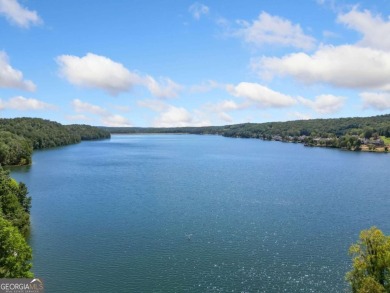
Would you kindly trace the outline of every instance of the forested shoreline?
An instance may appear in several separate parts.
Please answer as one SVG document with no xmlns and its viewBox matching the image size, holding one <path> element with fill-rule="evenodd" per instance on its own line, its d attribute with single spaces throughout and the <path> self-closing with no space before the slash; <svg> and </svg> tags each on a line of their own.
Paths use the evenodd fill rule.
<svg viewBox="0 0 390 293">
<path fill-rule="evenodd" d="M 105 139 L 110 137 L 110 133 L 99 128 L 86 125 L 62 125 L 56 122 L 37 118 L 15 118 L 13 119 L 0 119 L 0 278 L 31 278 L 33 275 L 30 270 L 32 266 L 31 262 L 32 256 L 32 251 L 26 240 L 29 234 L 30 228 L 30 219 L 31 199 L 28 195 L 28 191 L 26 185 L 11 178 L 9 172 L 2 169 L 1 165 L 27 165 L 31 163 L 32 150 L 49 148 L 77 143 L 83 140 Z"/>
<path fill-rule="evenodd" d="M 0 165 L 0 278 L 30 278 L 34 276 L 30 271 L 31 267 L 32 251 L 26 240 L 30 231 L 30 218 L 31 198 L 28 194 L 26 185 L 18 182 L 9 176 L 9 171 L 4 171 Z"/>
<path fill-rule="evenodd" d="M 113 134 L 169 133 L 204 134 L 221 135 L 226 137 L 251 138 L 289 142 L 294 142 L 303 143 L 308 146 L 319 146 L 345 149 L 359 151 L 359 150 L 380 151 L 388 152 L 390 144 L 390 114 L 370 117 L 339 118 L 335 119 L 323 119 L 301 120 L 284 122 L 250 123 L 221 126 L 193 127 L 153 128 L 129 127 L 101 127 Z"/>
<path fill-rule="evenodd" d="M 55 122 L 38 118 L 16 118 L 12 119 L 0 119 L 0 165 L 26 165 L 31 164 L 31 158 L 33 150 L 39 149 L 43 149 L 61 146 L 78 143 L 83 140 L 105 139 L 110 137 L 110 133 L 100 128 L 87 125 L 65 125 Z"/>
</svg>

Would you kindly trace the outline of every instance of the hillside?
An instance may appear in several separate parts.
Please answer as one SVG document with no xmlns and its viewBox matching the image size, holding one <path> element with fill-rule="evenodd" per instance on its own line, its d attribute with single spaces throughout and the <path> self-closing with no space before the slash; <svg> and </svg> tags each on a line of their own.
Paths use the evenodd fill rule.
<svg viewBox="0 0 390 293">
<path fill-rule="evenodd" d="M 82 140 L 100 139 L 109 138 L 110 134 L 106 131 L 99 128 L 86 125 L 63 125 L 59 123 L 47 120 L 36 118 L 16 118 L 12 119 L 0 119 L 0 165 L 25 165 L 31 163 L 31 159 L 32 151 L 36 149 L 42 149 L 72 144 L 78 143 Z"/>
<path fill-rule="evenodd" d="M 273 140 L 293 142 L 301 142 L 311 146 L 323 146 L 348 149 L 353 150 L 384 150 L 389 148 L 385 146 L 386 138 L 390 137 L 390 114 L 380 116 L 328 119 L 318 119 L 281 122 L 257 123 L 250 123 L 221 126 L 197 127 L 165 128 L 117 128 L 109 127 L 103 128 L 111 133 L 178 133 L 201 134 L 211 134 L 222 135 L 227 137 L 258 138 L 266 140 Z"/>
</svg>

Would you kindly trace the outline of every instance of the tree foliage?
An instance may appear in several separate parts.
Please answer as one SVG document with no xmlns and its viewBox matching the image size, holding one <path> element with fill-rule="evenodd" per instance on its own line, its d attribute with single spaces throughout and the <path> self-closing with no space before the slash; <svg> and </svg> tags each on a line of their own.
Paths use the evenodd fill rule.
<svg viewBox="0 0 390 293">
<path fill-rule="evenodd" d="M 17 228 L 13 226 L 10 222 L 1 217 L 0 218 L 0 278 L 31 278 L 34 276 L 30 271 L 31 267 L 32 251 L 24 238 L 19 232 Z"/>
<path fill-rule="evenodd" d="M 26 165 L 31 163 L 31 155 L 33 149 L 41 149 L 67 145 L 77 143 L 83 140 L 101 139 L 110 137 L 110 133 L 102 129 L 86 125 L 62 125 L 56 122 L 37 118 L 16 118 L 12 119 L 0 119 L 0 164 L 5 165 Z"/>
<path fill-rule="evenodd" d="M 0 166 L 0 278 L 29 278 L 33 276 L 30 271 L 32 254 L 31 249 L 26 242 L 25 237 L 28 233 L 30 229 L 30 219 L 31 197 L 29 197 L 26 185 L 18 182 L 9 176 L 9 171 L 4 171 Z"/>
<path fill-rule="evenodd" d="M 390 293 L 390 236 L 385 236 L 382 231 L 375 227 L 373 227 L 367 230 L 363 230 L 360 234 L 360 237 L 358 242 L 350 247 L 349 253 L 353 258 L 353 269 L 347 273 L 346 278 L 351 285 L 353 293 L 376 293 Z"/>
<path fill-rule="evenodd" d="M 0 131 L 0 163 L 4 165 L 25 165 L 31 163 L 32 147 L 31 142 L 24 138 L 10 132 L 6 131 Z"/>
<path fill-rule="evenodd" d="M 0 167 L 0 209 L 2 217 L 10 222 L 14 226 L 19 230 L 22 235 L 28 235 L 30 228 L 30 218 L 29 213 L 31 205 L 31 197 L 28 196 L 28 192 L 25 184 L 17 182 L 9 176 L 9 172 L 4 170 Z"/>
<path fill-rule="evenodd" d="M 110 138 L 110 132 L 106 131 L 101 128 L 95 127 L 88 125 L 72 124 L 74 125 L 66 125 L 65 128 L 75 135 L 81 140 L 88 140 L 105 139 Z"/>
</svg>

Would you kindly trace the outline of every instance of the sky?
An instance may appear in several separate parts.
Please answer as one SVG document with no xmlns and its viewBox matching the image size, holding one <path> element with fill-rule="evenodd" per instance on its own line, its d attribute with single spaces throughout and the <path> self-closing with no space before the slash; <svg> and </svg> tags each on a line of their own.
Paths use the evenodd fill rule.
<svg viewBox="0 0 390 293">
<path fill-rule="evenodd" d="M 175 127 L 237 124 L 250 122 L 257 123 L 274 121 L 383 115 L 390 113 L 390 0 L 363 0 L 358 2 L 351 0 L 224 0 L 205 1 L 169 0 L 114 0 L 110 1 L 82 0 L 0 0 L 0 118 L 36 117 L 57 121 L 63 124 L 86 124 L 104 126 Z"/>
</svg>

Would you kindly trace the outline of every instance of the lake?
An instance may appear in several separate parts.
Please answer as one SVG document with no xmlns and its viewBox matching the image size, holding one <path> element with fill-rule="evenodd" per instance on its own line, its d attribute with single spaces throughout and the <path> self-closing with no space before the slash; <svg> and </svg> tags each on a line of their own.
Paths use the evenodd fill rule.
<svg viewBox="0 0 390 293">
<path fill-rule="evenodd" d="M 352 263 L 347 253 L 350 244 L 357 242 L 359 231 L 375 225 L 390 235 L 390 194 L 389 189 L 390 167 L 390 155 L 341 151 L 337 149 L 311 148 L 298 144 L 197 135 L 114 135 L 110 140 L 83 142 L 76 145 L 34 152 L 32 167 L 13 169 L 12 174 L 14 178 L 27 184 L 32 199 L 32 231 L 30 241 L 33 251 L 33 269 L 35 276 L 44 280 L 48 292 L 325 292 L 344 292 L 348 287 L 343 278 Z"/>
</svg>

